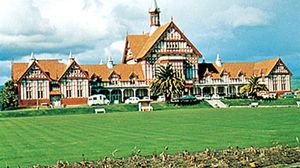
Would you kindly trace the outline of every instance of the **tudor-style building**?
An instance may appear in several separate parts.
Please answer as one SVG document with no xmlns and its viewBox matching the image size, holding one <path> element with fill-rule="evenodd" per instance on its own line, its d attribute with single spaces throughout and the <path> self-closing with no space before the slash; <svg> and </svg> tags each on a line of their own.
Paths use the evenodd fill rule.
<svg viewBox="0 0 300 168">
<path fill-rule="evenodd" d="M 70 53 L 69 60 L 65 63 L 56 59 L 39 60 L 34 57 L 33 53 L 28 63 L 12 63 L 12 78 L 18 87 L 19 99 L 20 106 L 30 106 L 39 105 L 43 103 L 48 104 L 56 103 L 69 105 L 78 104 L 87 104 L 87 100 L 90 95 L 99 94 L 104 94 L 113 102 L 123 102 L 126 98 L 134 96 L 140 97 L 151 96 L 149 85 L 155 79 L 157 66 L 171 64 L 173 68 L 186 82 L 185 94 L 204 95 L 221 94 L 225 95 L 232 94 L 239 94 L 239 88 L 247 83 L 252 76 L 260 77 L 260 82 L 264 84 L 273 92 L 283 92 L 291 90 L 291 72 L 280 58 L 258 62 L 251 62 L 223 63 L 218 55 L 215 63 L 199 63 L 199 59 L 203 56 L 192 43 L 172 20 L 164 25 L 160 25 L 160 9 L 158 8 L 156 0 L 152 0 L 152 6 L 149 11 L 150 21 L 150 32 L 138 35 L 127 35 L 123 54 L 121 64 L 114 64 L 112 58 L 110 57 L 107 64 L 80 65 Z"/>
<path fill-rule="evenodd" d="M 253 76 L 259 77 L 259 81 L 261 84 L 265 84 L 269 91 L 281 93 L 286 92 L 291 90 L 291 78 L 292 74 L 290 71 L 280 58 L 271 59 L 259 62 L 245 62 L 223 63 L 218 55 L 215 63 L 199 63 L 199 72 L 198 74 L 200 79 L 199 83 L 195 84 L 193 89 L 194 94 L 205 95 L 214 95 L 212 94 L 227 95 L 229 94 L 234 95 L 239 95 L 240 88 L 248 83 L 250 78 Z"/>
</svg>

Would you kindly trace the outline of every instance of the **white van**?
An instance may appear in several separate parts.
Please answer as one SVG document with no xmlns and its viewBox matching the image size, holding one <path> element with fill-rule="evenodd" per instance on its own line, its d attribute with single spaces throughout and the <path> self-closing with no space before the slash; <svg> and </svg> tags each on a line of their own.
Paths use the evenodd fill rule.
<svg viewBox="0 0 300 168">
<path fill-rule="evenodd" d="M 110 102 L 106 97 L 105 95 L 99 94 L 98 95 L 94 95 L 89 97 L 88 100 L 88 104 L 89 106 L 98 105 L 109 105 L 110 103 Z"/>
</svg>

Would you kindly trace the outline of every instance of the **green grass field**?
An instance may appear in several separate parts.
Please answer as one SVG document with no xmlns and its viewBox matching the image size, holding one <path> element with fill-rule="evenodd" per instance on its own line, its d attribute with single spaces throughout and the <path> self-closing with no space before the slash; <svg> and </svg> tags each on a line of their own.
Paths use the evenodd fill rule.
<svg viewBox="0 0 300 168">
<path fill-rule="evenodd" d="M 88 114 L 66 115 L 10 118 L 0 118 L 0 167 L 5 167 L 7 163 L 12 167 L 20 166 L 25 167 L 35 164 L 53 164 L 59 160 L 78 161 L 82 160 L 84 153 L 84 158 L 91 160 L 103 159 L 106 156 L 111 156 L 111 153 L 116 150 L 115 157 L 125 157 L 131 154 L 132 150 L 136 147 L 141 150 L 142 155 L 150 155 L 154 153 L 160 153 L 166 145 L 169 147 L 169 153 L 186 150 L 193 151 L 201 151 L 206 148 L 221 149 L 231 146 L 247 147 L 254 146 L 272 146 L 276 143 L 297 146 L 296 137 L 300 137 L 300 108 L 267 108 L 249 109 L 251 108 L 237 109 L 183 108 L 180 109 L 162 110 L 149 113 L 136 112 L 126 113 Z"/>
<path fill-rule="evenodd" d="M 228 105 L 233 106 L 248 106 L 252 103 L 250 102 L 258 102 L 260 106 L 295 106 L 298 104 L 295 102 L 300 101 L 300 99 L 298 98 L 288 98 L 286 99 L 280 98 L 276 100 L 261 100 L 243 99 L 224 99 L 221 101 Z"/>
</svg>

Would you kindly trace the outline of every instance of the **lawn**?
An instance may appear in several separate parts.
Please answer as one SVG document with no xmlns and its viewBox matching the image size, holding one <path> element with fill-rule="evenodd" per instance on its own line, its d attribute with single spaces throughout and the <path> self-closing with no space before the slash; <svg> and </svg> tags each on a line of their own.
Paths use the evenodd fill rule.
<svg viewBox="0 0 300 168">
<path fill-rule="evenodd" d="M 141 150 L 141 155 L 150 155 L 154 153 L 160 153 L 167 145 L 170 153 L 186 150 L 193 151 L 201 151 L 206 148 L 223 149 L 232 146 L 246 147 L 255 146 L 259 147 L 266 146 L 272 146 L 276 143 L 294 146 L 298 145 L 295 137 L 300 137 L 300 108 L 265 108 L 252 109 L 248 108 L 240 109 L 184 108 L 175 108 L 168 110 L 161 110 L 149 113 L 147 112 L 119 112 L 103 114 L 84 114 L 30 117 L 4 118 L 0 118 L 0 167 L 5 167 L 7 164 L 13 167 L 20 165 L 24 167 L 35 164 L 54 164 L 58 160 L 79 161 L 84 158 L 92 160 L 101 159 L 108 155 L 109 157 L 114 150 L 115 157 L 125 157 L 129 155 L 135 147 Z"/>
<path fill-rule="evenodd" d="M 243 99 L 224 99 L 221 101 L 230 106 L 248 106 L 252 103 L 250 102 L 258 102 L 260 106 L 295 106 L 298 104 L 295 102 L 300 101 L 300 99 L 298 98 L 292 99 L 294 98 L 288 98 L 286 99 L 280 98 L 276 100 L 261 100 Z"/>
</svg>

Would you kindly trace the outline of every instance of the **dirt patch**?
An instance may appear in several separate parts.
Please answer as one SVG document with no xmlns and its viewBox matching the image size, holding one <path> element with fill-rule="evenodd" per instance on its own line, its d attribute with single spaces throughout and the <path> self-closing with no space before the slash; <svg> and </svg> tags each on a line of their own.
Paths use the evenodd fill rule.
<svg viewBox="0 0 300 168">
<path fill-rule="evenodd" d="M 238 167 L 296 167 L 300 166 L 300 147 L 296 148 L 290 148 L 286 146 L 277 146 L 270 148 L 253 148 L 253 147 L 245 149 L 233 148 L 217 151 L 208 149 L 202 152 L 192 153 L 185 151 L 172 155 L 168 154 L 167 150 L 158 155 L 156 155 L 145 157 L 138 155 L 139 152 L 135 153 L 132 157 L 119 159 L 111 158 L 106 158 L 102 160 L 96 161 L 84 161 L 73 163 L 59 161 L 56 165 L 50 166 L 32 166 L 35 168 L 117 168 L 122 167 L 127 168 L 166 167 L 214 167 L 212 168 Z"/>
</svg>

